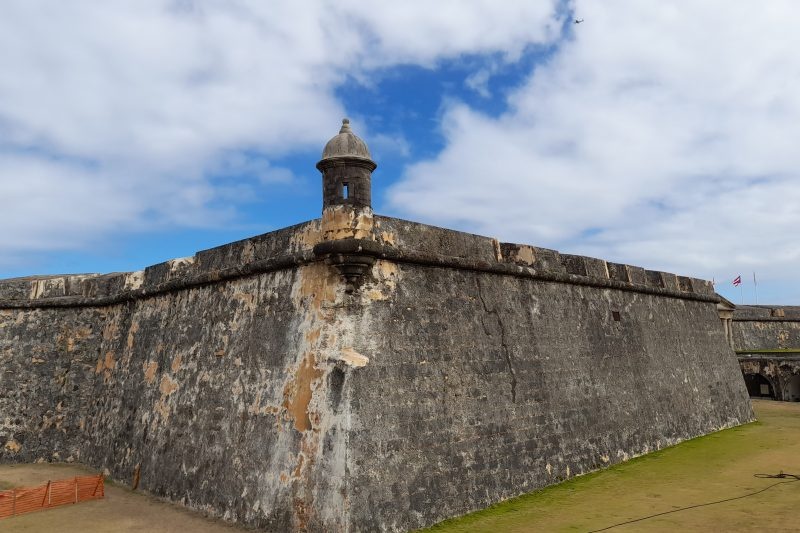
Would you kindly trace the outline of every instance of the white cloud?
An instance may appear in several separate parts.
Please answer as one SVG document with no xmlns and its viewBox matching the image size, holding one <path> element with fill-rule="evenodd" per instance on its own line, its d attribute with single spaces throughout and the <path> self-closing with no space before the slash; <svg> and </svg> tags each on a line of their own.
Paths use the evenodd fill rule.
<svg viewBox="0 0 800 533">
<path fill-rule="evenodd" d="M 345 113 L 334 91 L 349 76 L 362 79 L 369 70 L 404 63 L 432 65 L 441 59 L 467 53 L 518 54 L 526 45 L 555 38 L 554 3 L 518 1 L 362 2 L 351 0 L 303 2 L 129 0 L 122 2 L 4 1 L 0 27 L 0 190 L 4 219 L 13 221 L 14 229 L 0 235 L 0 253 L 6 257 L 30 250 L 74 249 L 100 235 L 166 222 L 183 225 L 204 224 L 229 218 L 234 211 L 217 208 L 218 200 L 235 197 L 239 188 L 216 184 L 214 174 L 225 168 L 239 168 L 256 182 L 271 183 L 293 179 L 288 169 L 271 166 L 270 161 L 293 150 L 322 146 Z M 247 166 L 252 153 L 263 166 L 261 173 Z"/>
<path fill-rule="evenodd" d="M 486 68 L 482 68 L 470 74 L 465 80 L 465 85 L 469 88 L 474 91 L 482 97 L 487 98 L 491 97 L 491 92 L 489 88 L 489 81 L 494 72 L 494 69 Z"/>
<path fill-rule="evenodd" d="M 800 259 L 800 244 L 794 233 L 800 225 L 800 152 L 797 148 L 800 128 L 800 55 L 799 12 L 793 2 L 777 0 L 757 5 L 746 2 L 638 2 L 578 0 L 574 8 L 584 23 L 572 27 L 573 35 L 510 96 L 508 113 L 492 118 L 462 104 L 451 105 L 442 124 L 447 147 L 435 159 L 414 164 L 389 194 L 394 209 L 409 217 L 446 225 L 456 225 L 485 234 L 695 275 L 720 278 L 754 269 L 774 279 L 793 279 Z M 800 299 L 800 283 L 794 280 L 791 297 Z"/>
</svg>

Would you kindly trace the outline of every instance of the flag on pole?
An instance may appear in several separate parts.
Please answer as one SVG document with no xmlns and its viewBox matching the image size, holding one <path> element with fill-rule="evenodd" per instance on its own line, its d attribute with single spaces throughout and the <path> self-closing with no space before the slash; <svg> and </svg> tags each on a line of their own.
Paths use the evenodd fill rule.
<svg viewBox="0 0 800 533">
<path fill-rule="evenodd" d="M 732 281 L 733 285 L 738 287 L 742 283 L 741 276 L 739 275 Z"/>
</svg>

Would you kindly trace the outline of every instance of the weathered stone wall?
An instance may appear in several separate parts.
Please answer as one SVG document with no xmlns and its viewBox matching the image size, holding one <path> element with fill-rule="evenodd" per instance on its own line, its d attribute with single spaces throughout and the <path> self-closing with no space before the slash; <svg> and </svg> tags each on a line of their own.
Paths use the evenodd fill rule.
<svg viewBox="0 0 800 533">
<path fill-rule="evenodd" d="M 0 421 L 0 457 L 4 461 L 77 460 L 106 470 L 112 478 L 229 519 L 273 531 L 309 529 L 331 531 L 342 529 L 347 522 L 344 482 L 346 432 L 342 426 L 347 410 L 346 372 L 362 363 L 356 353 L 345 345 L 352 322 L 337 273 L 322 263 L 303 263 L 305 255 L 321 234 L 320 220 L 289 231 L 262 236 L 149 268 L 142 273 L 121 274 L 109 283 L 94 276 L 16 279 L 0 283 L 6 295 L 0 315 Z M 286 268 L 282 256 L 271 251 L 278 247 L 294 255 L 294 265 Z M 264 272 L 235 270 L 262 259 Z"/>
<path fill-rule="evenodd" d="M 81 440 L 87 423 L 90 419 L 88 409 L 94 404 L 94 382 L 96 366 L 101 354 L 101 327 L 107 314 L 106 309 L 92 308 L 46 308 L 25 310 L 0 309 L 0 459 L 4 461 L 13 460 L 73 461 L 81 458 Z"/>
<path fill-rule="evenodd" d="M 732 325 L 733 340 L 736 352 L 745 352 L 749 350 L 771 350 L 800 349 L 800 307 L 790 306 L 740 306 L 735 309 Z"/>
<path fill-rule="evenodd" d="M 364 530 L 415 528 L 468 511 L 703 434 L 751 420 L 751 410 L 734 355 L 727 344 L 713 304 L 637 293 L 448 269 L 401 265 L 397 272 L 397 289 L 393 298 L 373 304 L 370 323 L 384 333 L 360 348 L 371 355 L 371 363 L 354 376 L 352 415 L 356 429 L 350 438 L 351 504 L 354 523 L 365 524 Z"/>
<path fill-rule="evenodd" d="M 78 460 L 107 470 L 116 479 L 223 517 L 269 530 L 358 531 L 399 531 L 421 526 L 685 439 L 753 419 L 746 393 L 716 313 L 714 289 L 704 281 L 470 235 L 340 207 L 325 210 L 322 219 L 150 267 L 142 272 L 97 276 L 61 276 L 0 281 L 0 421 L 0 460 Z M 345 284 L 334 265 L 368 255 L 374 263 L 356 287 Z M 342 242 L 322 253 L 317 245 L 330 239 Z"/>
</svg>

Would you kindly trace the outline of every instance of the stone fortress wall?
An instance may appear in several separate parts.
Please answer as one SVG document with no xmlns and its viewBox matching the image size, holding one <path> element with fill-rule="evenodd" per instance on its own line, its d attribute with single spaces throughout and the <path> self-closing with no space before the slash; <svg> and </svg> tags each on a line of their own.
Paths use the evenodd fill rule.
<svg viewBox="0 0 800 533">
<path fill-rule="evenodd" d="M 328 200 L 352 184 L 343 169 L 351 155 L 339 156 L 335 150 L 323 152 L 323 180 L 329 179 L 322 218 L 131 273 L 35 277 L 0 281 L 0 455 L 2 461 L 80 461 L 108 471 L 111 478 L 227 519 L 271 531 L 403 531 L 424 526 L 678 442 L 754 419 L 748 397 L 716 310 L 718 299 L 709 282 L 374 215 L 361 194 L 352 202 Z M 367 149 L 348 138 L 339 144 L 359 158 L 356 190 L 369 185 Z"/>
<path fill-rule="evenodd" d="M 800 306 L 745 306 L 741 305 L 735 308 L 732 327 L 733 341 L 736 351 L 741 352 L 756 350 L 800 349 Z"/>
<path fill-rule="evenodd" d="M 0 355 L 2 362 L 3 461 L 73 460 L 108 469 L 113 478 L 130 484 L 137 471 L 141 488 L 229 519 L 269 529 L 301 527 L 402 530 L 417 527 L 708 432 L 750 420 L 752 415 L 716 315 L 714 294 L 707 282 L 466 234 L 380 216 L 352 218 L 343 209 L 332 216 L 126 274 L 26 278 L 0 281 Z M 378 259 L 362 285 L 351 295 L 339 274 L 312 250 L 327 234 L 374 241 Z"/>
<path fill-rule="evenodd" d="M 752 397 L 763 397 L 787 401 L 800 401 L 800 306 L 750 305 L 752 306 L 737 306 L 733 314 L 731 325 L 733 347 L 736 351 L 749 393 Z"/>
</svg>

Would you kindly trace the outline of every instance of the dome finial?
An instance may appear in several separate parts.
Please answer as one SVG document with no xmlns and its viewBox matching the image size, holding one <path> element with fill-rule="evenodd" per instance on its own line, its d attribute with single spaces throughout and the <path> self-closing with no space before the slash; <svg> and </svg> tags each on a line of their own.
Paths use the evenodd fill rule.
<svg viewBox="0 0 800 533">
<path fill-rule="evenodd" d="M 329 141 L 323 150 L 322 157 L 323 160 L 334 158 L 356 158 L 366 160 L 371 162 L 371 157 L 367 145 L 351 130 L 349 118 L 343 118 L 340 132 Z"/>
</svg>

